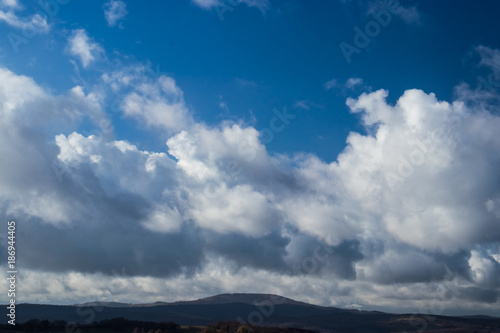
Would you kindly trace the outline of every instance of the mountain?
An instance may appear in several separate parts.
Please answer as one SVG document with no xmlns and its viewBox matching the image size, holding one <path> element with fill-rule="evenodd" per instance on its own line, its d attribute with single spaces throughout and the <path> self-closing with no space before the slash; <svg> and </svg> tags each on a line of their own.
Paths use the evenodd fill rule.
<svg viewBox="0 0 500 333">
<path fill-rule="evenodd" d="M 314 307 L 318 307 L 317 305 L 313 305 L 306 303 L 297 301 L 281 296 L 270 294 L 240 293 L 226 293 L 196 300 L 182 301 L 178 301 L 169 303 L 165 302 L 161 302 L 137 304 L 113 302 L 102 302 L 98 301 L 75 304 L 75 306 L 115 307 L 148 307 L 166 305 L 201 305 L 218 304 L 241 303 L 253 305 L 267 304 L 268 302 L 272 302 L 275 304 L 290 304 Z"/>
<path fill-rule="evenodd" d="M 480 316 L 456 317 L 404 314 L 394 314 L 372 311 L 349 310 L 308 304 L 280 296 L 268 294 L 241 294 L 223 294 L 196 300 L 167 303 L 163 302 L 140 304 L 134 304 L 110 302 L 93 302 L 70 306 L 22 304 L 16 306 L 16 318 L 18 322 L 25 322 L 31 319 L 48 320 L 63 320 L 80 324 L 88 324 L 98 321 L 121 317 L 130 320 L 158 322 L 170 321 L 186 326 L 208 326 L 217 322 L 239 322 L 243 324 L 257 324 L 258 326 L 300 328 L 320 332 L 392 332 L 417 331 L 425 328 L 426 333 L 449 332 L 500 332 L 500 318 Z"/>
<path fill-rule="evenodd" d="M 241 303 L 253 305 L 266 304 L 269 302 L 276 304 L 290 304 L 306 306 L 313 307 L 317 307 L 316 305 L 312 305 L 307 303 L 297 301 L 281 296 L 270 294 L 239 293 L 227 293 L 213 296 L 196 300 L 188 301 L 180 301 L 169 304 L 197 304 L 201 305 L 206 304 L 218 304 Z"/>
</svg>

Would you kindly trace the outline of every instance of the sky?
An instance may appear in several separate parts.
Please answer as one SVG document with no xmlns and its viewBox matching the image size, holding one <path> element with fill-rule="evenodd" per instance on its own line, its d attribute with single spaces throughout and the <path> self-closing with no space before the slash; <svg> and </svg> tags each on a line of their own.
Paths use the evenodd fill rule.
<svg viewBox="0 0 500 333">
<path fill-rule="evenodd" d="M 500 3 L 492 0 L 478 4 L 470 1 L 392 0 L 168 0 L 162 1 L 0 0 L 0 217 L 2 221 L 0 269 L 7 271 L 7 221 L 16 220 L 17 302 L 71 304 L 98 300 L 137 303 L 199 299 L 221 293 L 272 293 L 315 304 L 355 309 L 440 314 L 483 314 L 500 316 L 500 40 L 497 15 Z M 8 290 L 8 280 L 1 279 L 0 290 Z M 0 302 L 8 302 L 7 292 L 1 292 Z"/>
</svg>

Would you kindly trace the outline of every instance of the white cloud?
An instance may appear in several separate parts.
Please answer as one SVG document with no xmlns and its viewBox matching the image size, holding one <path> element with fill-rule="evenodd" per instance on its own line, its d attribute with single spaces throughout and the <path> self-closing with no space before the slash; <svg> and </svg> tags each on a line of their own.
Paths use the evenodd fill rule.
<svg viewBox="0 0 500 333">
<path fill-rule="evenodd" d="M 134 91 L 128 94 L 120 105 L 125 115 L 137 118 L 145 121 L 148 126 L 155 126 L 164 128 L 171 132 L 176 132 L 189 126 L 192 121 L 190 114 L 184 102 L 182 91 L 177 86 L 173 77 L 162 76 L 153 82 L 144 83 Z"/>
<path fill-rule="evenodd" d="M 119 21 L 123 20 L 126 15 L 127 15 L 126 3 L 120 0 L 111 0 L 104 4 L 103 9 L 104 7 L 104 11 L 105 17 L 107 22 L 110 27 L 116 26 L 116 25 Z"/>
<path fill-rule="evenodd" d="M 495 258 L 488 254 L 484 251 L 472 250 L 471 255 L 468 261 L 470 266 L 473 280 L 480 286 L 491 287 L 498 287 L 500 284 L 500 264 Z"/>
<path fill-rule="evenodd" d="M 176 207 L 172 208 L 161 206 L 155 209 L 143 223 L 146 228 L 152 231 L 164 233 L 169 233 L 174 231 L 178 231 L 182 225 L 183 219 L 181 215 Z"/>
<path fill-rule="evenodd" d="M 104 50 L 99 44 L 95 42 L 89 37 L 84 29 L 77 29 L 72 31 L 71 35 L 68 39 L 68 50 L 70 54 L 74 56 L 79 58 L 84 68 L 89 66 L 88 65 L 95 61 L 104 54 Z"/>
<path fill-rule="evenodd" d="M 18 0 L 2 0 L 0 3 L 0 7 L 6 7 L 14 9 L 20 9 L 21 7 L 21 6 Z"/>
<path fill-rule="evenodd" d="M 495 166 L 482 163 L 491 154 L 496 154 L 500 146 L 496 143 L 487 144 L 483 135 L 473 129 L 482 124 L 487 128 L 500 125 L 500 118 L 486 113 L 474 114 L 459 102 L 451 104 L 438 101 L 433 94 L 428 95 L 417 89 L 405 92 L 394 108 L 384 102 L 386 92 L 380 91 L 368 95 L 364 94 L 357 100 L 349 100 L 348 104 L 354 112 L 362 111 L 362 119 L 366 126 L 379 126 L 373 136 L 350 135 L 348 139 L 349 147 L 339 158 L 339 168 L 348 161 L 350 168 L 342 171 L 352 194 L 364 202 L 365 209 L 369 208 L 373 213 L 380 214 L 388 231 L 400 240 L 424 249 L 448 252 L 469 248 L 475 243 L 485 241 L 487 236 L 486 230 L 497 230 L 495 219 L 489 218 L 484 208 L 466 199 L 472 197 L 486 199 L 498 194 L 493 190 L 486 190 L 488 181 L 496 177 Z M 474 158 L 469 157 L 467 151 L 474 151 Z M 377 201 L 377 208 L 371 205 Z M 489 134 L 489 140 L 495 139 Z M 474 177 L 466 176 L 474 173 Z"/>
<path fill-rule="evenodd" d="M 15 28 L 25 31 L 30 34 L 41 34 L 49 32 L 50 26 L 44 18 L 38 14 L 36 14 L 24 19 L 19 17 L 12 11 L 7 11 L 7 12 L 0 10 L 0 21 L 3 21 L 7 24 Z"/>
<path fill-rule="evenodd" d="M 105 73 L 102 77 L 103 90 L 111 90 L 112 94 L 116 96 L 114 103 L 116 108 L 123 112 L 124 115 L 135 118 L 149 126 L 159 128 L 166 130 L 171 134 L 176 133 L 192 125 L 193 121 L 192 117 L 185 103 L 182 90 L 177 85 L 175 79 L 166 75 L 152 71 L 149 67 L 137 65 L 138 66 L 131 66 L 109 73 Z"/>
<path fill-rule="evenodd" d="M 269 0 L 238 0 L 234 1 L 230 0 L 192 0 L 194 4 L 204 9 L 210 9 L 214 7 L 221 7 L 225 6 L 234 8 L 236 6 L 243 3 L 249 7 L 254 7 L 259 9 L 263 13 L 268 10 L 270 5 Z"/>
<path fill-rule="evenodd" d="M 351 89 L 362 84 L 363 84 L 363 79 L 359 78 L 350 78 L 346 81 L 345 86 L 350 89 Z"/>
<path fill-rule="evenodd" d="M 190 195 L 191 206 L 190 215 L 201 227 L 225 234 L 228 233 L 239 233 L 256 237 L 266 235 L 279 226 L 280 220 L 278 210 L 273 205 L 271 201 L 265 195 L 255 190 L 249 185 L 237 185 L 229 189 L 224 183 L 212 189 L 199 192 L 191 192 Z"/>
</svg>

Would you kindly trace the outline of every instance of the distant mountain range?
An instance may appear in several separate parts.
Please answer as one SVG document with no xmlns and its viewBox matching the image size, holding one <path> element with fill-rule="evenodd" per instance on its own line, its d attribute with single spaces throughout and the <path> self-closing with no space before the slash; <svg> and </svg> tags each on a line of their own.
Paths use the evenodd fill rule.
<svg viewBox="0 0 500 333">
<path fill-rule="evenodd" d="M 21 304 L 16 306 L 16 320 L 21 323 L 33 319 L 54 321 L 63 320 L 80 324 L 87 324 L 108 319 L 120 317 L 131 320 L 162 322 L 169 321 L 184 325 L 199 325 L 206 326 L 216 322 L 231 321 L 266 326 L 298 328 L 321 332 L 415 332 L 424 330 L 428 333 L 449 332 L 500 332 L 500 318 L 484 316 L 455 317 L 408 314 L 393 314 L 374 311 L 359 311 L 312 305 L 280 296 L 267 294 L 223 294 L 192 301 L 182 301 L 170 303 L 161 302 L 142 304 L 134 304 L 111 302 L 92 302 L 67 306 L 55 305 Z"/>
<path fill-rule="evenodd" d="M 229 293 L 225 294 L 221 294 L 196 300 L 187 301 L 165 302 L 161 302 L 138 304 L 114 302 L 99 302 L 99 301 L 76 304 L 73 306 L 93 306 L 116 307 L 146 307 L 166 305 L 202 305 L 217 304 L 240 303 L 254 305 L 264 303 L 270 301 L 276 304 L 291 304 L 314 307 L 320 307 L 322 306 L 312 305 L 307 303 L 296 301 L 292 299 L 281 296 L 269 294 L 238 293 L 237 293 Z"/>
</svg>

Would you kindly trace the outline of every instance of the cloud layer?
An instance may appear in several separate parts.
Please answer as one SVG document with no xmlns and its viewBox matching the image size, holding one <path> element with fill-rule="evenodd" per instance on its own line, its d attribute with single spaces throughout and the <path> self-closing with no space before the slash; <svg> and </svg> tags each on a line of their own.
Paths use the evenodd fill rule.
<svg viewBox="0 0 500 333">
<path fill-rule="evenodd" d="M 18 220 L 19 258 L 25 268 L 23 275 L 24 294 L 46 302 L 86 300 L 88 296 L 126 301 L 164 300 L 169 293 L 173 299 L 204 296 L 223 291 L 274 292 L 322 304 L 408 305 L 421 306 L 423 300 L 439 300 L 453 306 L 453 300 L 435 291 L 452 289 L 454 297 L 484 309 L 493 309 L 499 305 L 500 277 L 500 147 L 498 106 L 491 102 L 497 92 L 460 86 L 453 102 L 440 101 L 434 94 L 416 89 L 406 91 L 393 106 L 387 102 L 388 91 L 380 90 L 348 99 L 347 106 L 358 116 L 367 133 L 350 132 L 343 152 L 332 162 L 323 161 L 311 154 L 270 155 L 255 128 L 234 121 L 212 125 L 196 122 L 175 79 L 166 75 L 149 76 L 146 66 L 136 65 L 104 73 L 93 87 L 76 86 L 63 95 L 52 94 L 28 77 L 20 76 L 4 68 L 0 68 L 0 134 L 2 163 L 0 173 L 0 203 L 3 220 Z M 114 110 L 148 128 L 168 133 L 164 151 L 146 151 L 128 141 L 116 139 L 107 109 L 109 96 L 119 96 Z M 82 30 L 73 30 L 68 49 L 86 68 L 105 51 Z M 498 73 L 497 51 L 483 47 L 477 50 L 483 65 Z M 79 133 L 77 129 L 82 122 L 93 123 L 94 135 Z M 348 89 L 362 84 L 361 78 L 347 80 Z"/>
</svg>

